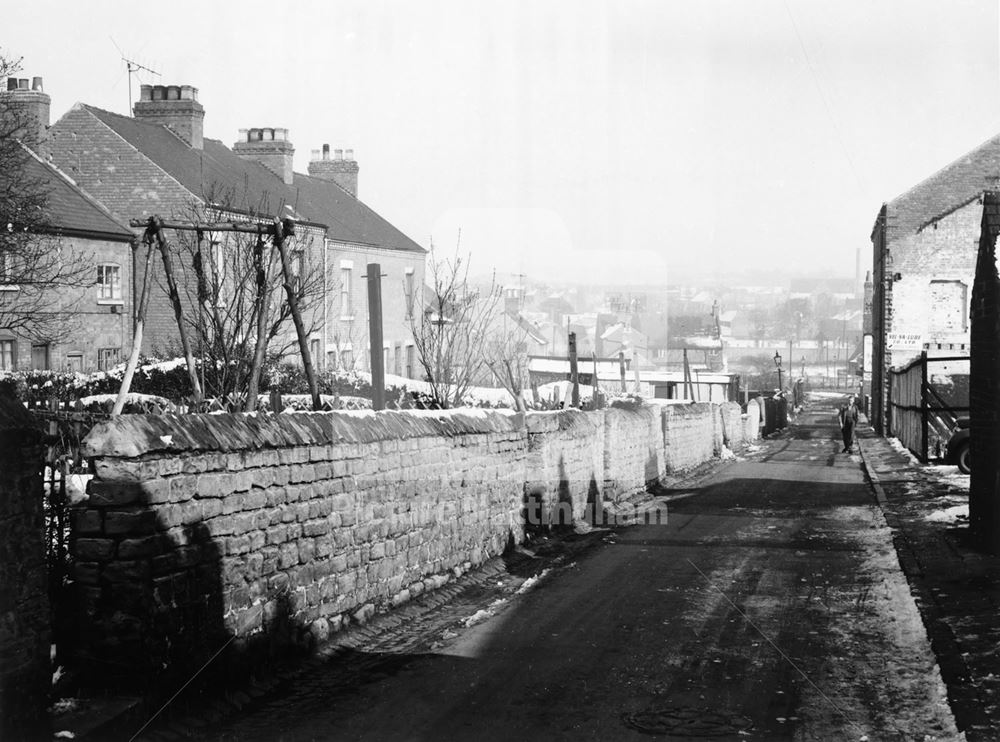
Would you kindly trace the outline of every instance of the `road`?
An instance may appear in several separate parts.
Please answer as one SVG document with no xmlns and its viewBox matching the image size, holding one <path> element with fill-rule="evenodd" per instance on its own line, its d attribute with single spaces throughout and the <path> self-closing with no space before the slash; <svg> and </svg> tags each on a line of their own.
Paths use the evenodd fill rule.
<svg viewBox="0 0 1000 742">
<path fill-rule="evenodd" d="M 335 659 L 367 669 L 349 677 L 333 666 L 319 668 L 211 734 L 216 740 L 627 740 L 700 738 L 743 740 L 960 740 L 922 623 L 896 559 L 890 533 L 863 474 L 860 457 L 841 454 L 833 408 L 808 409 L 789 432 L 740 455 L 688 489 L 668 491 L 668 523 L 620 528 L 608 542 L 555 571 L 537 587 L 518 595 L 493 617 L 421 644 L 421 651 L 372 651 Z"/>
</svg>

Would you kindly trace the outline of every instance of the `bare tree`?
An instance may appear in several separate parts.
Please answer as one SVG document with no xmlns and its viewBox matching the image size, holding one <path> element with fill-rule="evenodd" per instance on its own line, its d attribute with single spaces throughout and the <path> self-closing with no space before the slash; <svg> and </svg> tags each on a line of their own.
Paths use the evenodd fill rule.
<svg viewBox="0 0 1000 742">
<path fill-rule="evenodd" d="M 487 339 L 484 345 L 484 362 L 495 378 L 513 397 L 515 408 L 521 412 L 525 409 L 523 394 L 529 383 L 527 342 L 529 333 L 527 322 L 520 317 L 501 311 L 488 329 Z"/>
<path fill-rule="evenodd" d="M 58 216 L 48 210 L 52 173 L 25 145 L 32 144 L 30 120 L 25 111 L 7 102 L 0 95 L 0 327 L 42 342 L 56 342 L 72 334 L 79 324 L 78 306 L 83 298 L 81 287 L 94 284 L 97 280 L 90 254 L 63 244 L 58 237 Z M 20 60 L 6 57 L 0 49 L 0 80 L 20 70 Z"/>
<path fill-rule="evenodd" d="M 185 318 L 193 333 L 193 350 L 203 358 L 206 394 L 235 401 L 244 400 L 245 410 L 255 409 L 263 367 L 290 353 L 296 346 L 296 336 L 290 327 L 291 309 L 285 293 L 282 265 L 273 239 L 264 228 L 268 205 L 262 204 L 258 209 L 244 217 L 250 224 L 259 223 L 262 228 L 257 235 L 240 232 L 217 234 L 205 231 L 179 233 L 176 244 L 188 310 Z M 323 299 L 324 281 L 322 265 L 311 256 L 307 244 L 296 244 L 289 239 L 291 286 L 310 333 L 319 328 L 321 320 L 315 310 Z M 226 209 L 193 205 L 184 218 L 195 223 L 208 223 L 227 217 Z"/>
<path fill-rule="evenodd" d="M 466 394 L 487 367 L 486 347 L 489 336 L 488 331 L 500 307 L 501 295 L 494 281 L 484 288 L 474 289 L 468 284 L 468 261 L 457 254 L 451 259 L 438 260 L 432 243 L 428 267 L 429 301 L 422 311 L 412 313 L 410 323 L 417 355 L 430 387 L 430 395 L 435 403 L 443 408 L 459 407 Z"/>
</svg>

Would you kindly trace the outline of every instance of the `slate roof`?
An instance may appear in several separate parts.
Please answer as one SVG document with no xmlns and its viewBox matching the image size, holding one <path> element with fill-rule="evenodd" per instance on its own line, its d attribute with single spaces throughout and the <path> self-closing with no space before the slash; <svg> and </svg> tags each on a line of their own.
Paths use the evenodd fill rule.
<svg viewBox="0 0 1000 742">
<path fill-rule="evenodd" d="M 120 223 L 97 202 L 92 199 L 64 174 L 54 167 L 42 161 L 34 152 L 26 148 L 23 163 L 23 173 L 27 181 L 42 184 L 46 192 L 45 213 L 44 220 L 51 231 L 55 233 L 84 235 L 116 241 L 130 242 L 136 234 L 126 226 Z"/>
<path fill-rule="evenodd" d="M 891 236 L 914 233 L 930 220 L 947 213 L 956 207 L 969 202 L 979 194 L 995 185 L 1000 174 L 1000 135 L 996 135 L 889 202 L 887 206 Z"/>
<path fill-rule="evenodd" d="M 425 253 L 423 248 L 370 208 L 334 183 L 299 173 L 294 174 L 293 185 L 288 186 L 269 170 L 257 162 L 240 157 L 219 140 L 204 138 L 204 150 L 193 149 L 165 127 L 86 105 L 81 105 L 88 111 L 192 193 L 203 200 L 217 202 L 225 195 L 209 193 L 212 188 L 222 186 L 246 202 L 236 207 L 248 211 L 261 211 L 276 214 L 287 204 L 299 218 L 327 226 L 327 237 L 335 241 L 381 247 L 386 249 Z"/>
</svg>

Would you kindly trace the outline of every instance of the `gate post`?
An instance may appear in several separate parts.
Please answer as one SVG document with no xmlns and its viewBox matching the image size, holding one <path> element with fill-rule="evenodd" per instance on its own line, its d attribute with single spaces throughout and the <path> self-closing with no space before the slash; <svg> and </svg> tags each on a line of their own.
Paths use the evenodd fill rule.
<svg viewBox="0 0 1000 742">
<path fill-rule="evenodd" d="M 46 566 L 43 480 L 41 470 L 44 449 L 42 433 L 27 410 L 15 399 L 0 397 L 0 619 L 0 708 L 0 739 L 44 738 L 48 725 L 46 714 L 51 684 L 50 652 L 51 622 Z"/>
</svg>

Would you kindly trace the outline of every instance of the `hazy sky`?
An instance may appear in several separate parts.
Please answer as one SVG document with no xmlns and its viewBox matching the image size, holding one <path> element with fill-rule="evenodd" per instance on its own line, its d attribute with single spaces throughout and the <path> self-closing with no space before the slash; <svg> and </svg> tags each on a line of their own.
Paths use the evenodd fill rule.
<svg viewBox="0 0 1000 742">
<path fill-rule="evenodd" d="M 450 253 L 462 228 L 461 250 L 471 254 L 475 265 L 551 279 L 656 283 L 691 272 L 714 274 L 744 267 L 782 264 L 853 276 L 856 248 L 867 248 L 878 207 L 1000 130 L 998 12 L 995 0 L 813 2 L 802 0 L 581 1 L 269 2 L 35 2 L 4 8 L 1 50 L 23 58 L 23 76 L 43 76 L 55 120 L 77 101 L 126 114 L 129 90 L 120 51 L 162 75 L 135 74 L 133 96 L 142 82 L 195 85 L 206 111 L 205 135 L 233 145 L 241 127 L 286 126 L 296 148 L 295 169 L 305 172 L 312 148 L 353 148 L 360 165 L 359 196 L 418 242 Z"/>
</svg>

